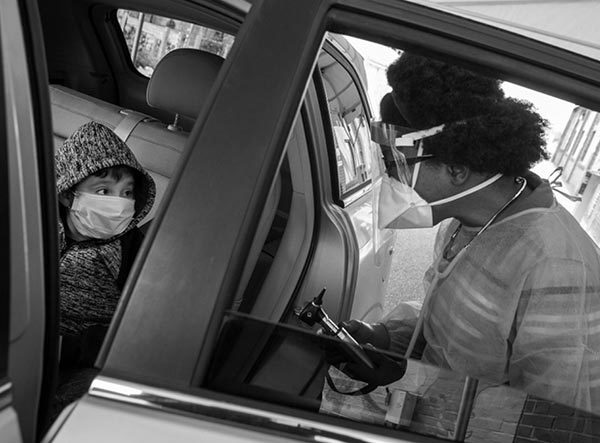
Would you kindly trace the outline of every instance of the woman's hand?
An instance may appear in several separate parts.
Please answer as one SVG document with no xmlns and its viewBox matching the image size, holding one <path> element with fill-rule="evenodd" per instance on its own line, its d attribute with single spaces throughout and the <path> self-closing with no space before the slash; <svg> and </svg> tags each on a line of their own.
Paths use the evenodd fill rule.
<svg viewBox="0 0 600 443">
<path fill-rule="evenodd" d="M 384 386 L 402 378 L 406 371 L 407 364 L 406 360 L 401 359 L 395 360 L 377 351 L 371 344 L 367 343 L 363 348 L 373 363 L 375 369 L 371 369 L 359 362 L 353 361 L 349 361 L 338 366 L 339 369 L 353 379 L 365 382 L 371 385 Z"/>
<path fill-rule="evenodd" d="M 376 349 L 386 350 L 389 346 L 390 340 L 386 327 L 381 323 L 369 324 L 359 320 L 351 320 L 339 324 L 358 342 L 376 367 L 372 370 L 363 363 L 352 358 L 351 354 L 333 337 L 324 339 L 322 345 L 328 363 L 336 366 L 350 377 L 354 379 L 366 382 L 372 385 L 386 385 L 401 378 L 404 374 L 406 369 L 406 361 L 401 359 L 397 360 L 392 359 L 381 353 Z"/>
<path fill-rule="evenodd" d="M 354 338 L 358 343 L 363 344 L 369 343 L 376 348 L 386 350 L 389 348 L 390 340 L 388 332 L 385 326 L 381 323 L 370 324 L 359 320 L 351 320 L 349 321 L 340 323 L 340 326 L 347 330 Z"/>
</svg>

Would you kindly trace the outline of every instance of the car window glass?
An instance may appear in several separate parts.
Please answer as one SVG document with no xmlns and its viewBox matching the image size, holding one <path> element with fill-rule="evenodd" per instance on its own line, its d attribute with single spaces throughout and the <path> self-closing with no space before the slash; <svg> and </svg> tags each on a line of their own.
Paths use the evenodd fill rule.
<svg viewBox="0 0 600 443">
<path fill-rule="evenodd" d="M 117 18 L 133 63 L 137 70 L 146 76 L 150 77 L 158 61 L 172 50 L 180 48 L 195 48 L 218 55 L 225 58 L 234 43 L 234 36 L 220 31 L 191 23 L 166 17 L 131 10 L 119 9 L 117 13 Z"/>
<path fill-rule="evenodd" d="M 404 340 L 384 350 L 364 347 L 359 351 L 326 333 L 328 326 L 333 334 L 340 333 L 338 322 L 356 317 L 356 310 L 344 313 L 340 306 L 350 294 L 335 294 L 327 287 L 318 298 L 319 282 L 310 282 L 316 289 L 312 295 L 294 299 L 280 316 L 258 315 L 253 310 L 233 309 L 226 313 L 206 383 L 210 388 L 351 421 L 388 435 L 390 430 L 411 432 L 460 441 L 480 441 L 492 436 L 495 442 L 512 442 L 519 437 L 533 439 L 556 438 L 563 441 L 592 439 L 597 432 L 594 428 L 595 416 L 588 410 L 567 405 L 555 397 L 551 399 L 509 385 L 507 379 L 492 377 L 471 378 L 460 371 L 463 350 L 459 346 L 444 348 L 445 356 L 455 366 L 452 371 L 447 362 L 436 361 L 419 346 L 444 345 L 445 334 L 431 330 L 430 317 L 422 316 L 421 312 L 456 312 L 455 301 L 438 297 L 425 302 L 425 288 L 447 278 L 441 258 L 432 268 L 433 259 L 441 255 L 440 237 L 448 226 L 445 222 L 440 229 L 398 230 L 387 280 L 385 307 L 377 318 L 368 318 L 371 324 L 382 322 L 402 334 Z M 379 104 L 391 90 L 386 78 L 386 69 L 403 51 L 348 37 L 348 41 L 361 54 L 362 70 L 355 66 L 357 60 L 339 55 L 343 52 L 322 50 L 317 57 L 317 70 L 322 80 L 328 115 L 324 120 L 332 138 L 336 164 L 332 168 L 337 175 L 339 196 L 344 201 L 377 179 L 372 162 L 373 135 L 371 124 L 387 118 Z M 532 103 L 532 107 L 547 123 L 544 134 L 548 158 L 533 166 L 533 170 L 552 190 L 554 197 L 586 231 L 580 240 L 599 243 L 600 235 L 596 221 L 600 211 L 600 160 L 600 118 L 599 113 L 511 83 L 499 81 L 504 96 Z M 365 362 L 364 355 L 376 367 L 388 366 L 404 376 L 396 380 L 386 380 L 378 386 L 350 378 L 352 363 Z M 506 342 L 515 343 L 517 323 L 524 321 L 519 312 L 530 307 L 518 305 L 506 325 L 506 338 L 498 337 L 501 360 Z M 483 300 L 472 309 L 480 314 L 464 328 L 476 337 L 490 315 Z M 376 288 L 373 277 L 360 274 L 354 299 L 367 297 L 368 288 Z M 411 337 L 420 317 L 424 323 L 424 335 Z M 358 243 L 362 256 L 367 254 L 369 239 Z M 489 356 L 482 351 L 480 364 L 485 365 Z M 463 280 L 464 292 L 468 294 L 470 286 Z M 372 219 L 364 219 L 363 224 L 375 223 Z M 505 365 L 519 365 L 513 361 L 505 361 Z M 461 248 L 470 240 L 462 240 Z M 412 354 L 405 349 L 414 347 Z"/>
<path fill-rule="evenodd" d="M 325 90 L 335 148 L 337 165 L 337 174 L 340 196 L 344 199 L 371 180 L 370 161 L 369 116 L 357 85 L 357 81 L 345 67 L 329 53 L 322 51 L 319 57 L 318 66 L 322 77 Z M 359 75 L 354 71 L 355 76 Z"/>
</svg>

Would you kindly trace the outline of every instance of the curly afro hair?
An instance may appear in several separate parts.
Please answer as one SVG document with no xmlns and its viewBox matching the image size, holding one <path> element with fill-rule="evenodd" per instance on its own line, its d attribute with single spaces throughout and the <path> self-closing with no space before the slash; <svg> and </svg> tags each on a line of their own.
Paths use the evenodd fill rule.
<svg viewBox="0 0 600 443">
<path fill-rule="evenodd" d="M 489 107 L 485 114 L 464 120 L 447 124 L 442 132 L 424 140 L 425 152 L 435 154 L 437 161 L 446 164 L 464 165 L 478 173 L 501 173 L 508 176 L 522 175 L 540 160 L 548 158 L 544 134 L 549 124 L 534 109 L 531 103 L 515 99 L 507 98 Z"/>
<path fill-rule="evenodd" d="M 466 69 L 406 52 L 387 68 L 387 77 L 395 103 L 404 117 L 414 128 L 425 129 L 445 123 L 444 132 L 425 140 L 425 150 L 436 155 L 438 161 L 448 164 L 460 164 L 482 173 L 500 173 L 513 176 L 523 174 L 534 164 L 543 158 L 548 158 L 544 134 L 549 124 L 534 110 L 532 103 L 505 97 L 500 80 L 482 76 Z"/>
<path fill-rule="evenodd" d="M 405 119 L 409 121 L 412 127 L 419 129 L 424 129 L 450 121 L 456 121 L 484 113 L 489 104 L 504 98 L 504 93 L 500 86 L 499 80 L 481 76 L 463 68 L 409 53 L 405 52 L 402 56 L 390 65 L 387 70 L 387 80 L 393 91 L 393 98 Z"/>
</svg>

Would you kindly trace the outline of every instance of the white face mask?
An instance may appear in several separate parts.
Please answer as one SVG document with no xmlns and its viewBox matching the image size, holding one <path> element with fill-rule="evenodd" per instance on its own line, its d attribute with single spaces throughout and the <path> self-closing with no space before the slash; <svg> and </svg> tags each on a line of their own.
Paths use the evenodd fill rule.
<svg viewBox="0 0 600 443">
<path fill-rule="evenodd" d="M 135 213 L 135 200 L 119 197 L 77 192 L 75 196 L 69 212 L 69 220 L 78 233 L 86 237 L 98 239 L 106 239 L 122 233 L 129 225 Z"/>
<path fill-rule="evenodd" d="M 429 203 L 424 200 L 414 189 L 421 163 L 416 163 L 410 186 L 402 183 L 387 176 L 383 177 L 379 198 L 378 211 L 378 223 L 380 229 L 384 228 L 399 229 L 433 227 L 432 207 L 454 201 L 478 191 L 490 185 L 503 176 L 498 174 L 471 188 L 453 196 Z M 420 148 L 417 155 L 422 155 L 422 148 Z"/>
</svg>

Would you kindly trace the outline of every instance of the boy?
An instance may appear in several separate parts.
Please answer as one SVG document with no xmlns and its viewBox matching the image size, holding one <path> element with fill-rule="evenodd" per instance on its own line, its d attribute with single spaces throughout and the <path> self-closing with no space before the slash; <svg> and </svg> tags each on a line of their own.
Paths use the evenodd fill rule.
<svg viewBox="0 0 600 443">
<path fill-rule="evenodd" d="M 97 122 L 90 122 L 77 129 L 57 150 L 55 156 L 59 205 L 60 265 L 60 302 L 61 370 L 69 371 L 92 366 L 119 299 L 126 278 L 142 238 L 137 225 L 150 210 L 154 201 L 155 187 L 154 181 L 141 166 L 125 143 L 110 129 Z"/>
</svg>

